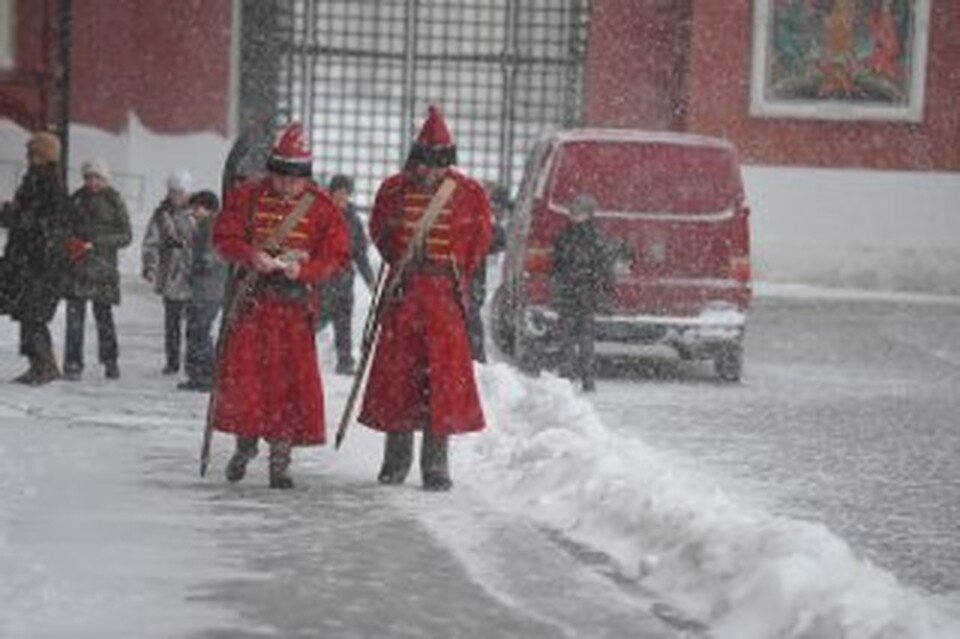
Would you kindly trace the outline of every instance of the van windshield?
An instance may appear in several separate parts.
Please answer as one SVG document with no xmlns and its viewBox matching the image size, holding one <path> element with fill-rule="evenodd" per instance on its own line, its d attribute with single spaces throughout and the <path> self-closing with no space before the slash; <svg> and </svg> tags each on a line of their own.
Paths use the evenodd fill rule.
<svg viewBox="0 0 960 639">
<path fill-rule="evenodd" d="M 598 202 L 599 211 L 626 213 L 670 214 L 683 213 L 714 213 L 732 206 L 741 189 L 739 174 L 733 154 L 726 148 L 696 146 L 663 142 L 613 142 L 586 141 L 565 143 L 559 150 L 550 195 L 551 204 L 566 208 L 579 193 L 590 193 Z"/>
</svg>

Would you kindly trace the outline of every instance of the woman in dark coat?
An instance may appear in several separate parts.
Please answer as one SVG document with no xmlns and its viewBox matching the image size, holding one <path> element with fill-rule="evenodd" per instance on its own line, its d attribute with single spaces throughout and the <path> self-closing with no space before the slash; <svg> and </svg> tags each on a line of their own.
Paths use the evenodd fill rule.
<svg viewBox="0 0 960 639">
<path fill-rule="evenodd" d="M 30 369 L 14 380 L 21 383 L 36 385 L 48 383 L 60 375 L 53 352 L 48 324 L 53 317 L 61 294 L 66 266 L 66 241 L 68 233 L 69 201 L 59 168 L 61 148 L 59 139 L 53 134 L 41 132 L 34 135 L 27 144 L 29 168 L 18 189 L 13 202 L 3 207 L 0 223 L 8 229 L 8 237 L 0 273 L 0 309 L 21 325 L 20 352 L 29 358 Z"/>
<path fill-rule="evenodd" d="M 119 377 L 117 336 L 111 307 L 120 303 L 120 278 L 118 266 L 118 250 L 129 245 L 132 238 L 129 217 L 122 196 L 109 184 L 109 170 L 101 160 L 85 162 L 82 168 L 84 185 L 74 193 L 71 199 L 71 236 L 67 243 L 71 267 L 66 292 L 67 304 L 66 341 L 64 361 L 64 378 L 72 380 L 80 379 L 83 368 L 84 327 L 87 301 L 91 301 L 97 329 L 99 361 L 104 365 L 106 378 L 114 379 Z"/>
</svg>

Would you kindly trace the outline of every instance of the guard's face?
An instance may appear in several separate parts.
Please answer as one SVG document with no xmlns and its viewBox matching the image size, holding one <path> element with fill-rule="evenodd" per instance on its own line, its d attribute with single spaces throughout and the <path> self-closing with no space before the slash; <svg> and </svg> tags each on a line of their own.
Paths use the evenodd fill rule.
<svg viewBox="0 0 960 639">
<path fill-rule="evenodd" d="M 447 168 L 430 165 L 419 161 L 412 169 L 414 181 L 422 187 L 429 190 L 436 186 L 441 180 Z"/>
<path fill-rule="evenodd" d="M 286 199 L 298 197 L 306 188 L 310 179 L 303 177 L 286 175 L 275 173 L 270 174 L 272 188 L 277 194 Z"/>
</svg>

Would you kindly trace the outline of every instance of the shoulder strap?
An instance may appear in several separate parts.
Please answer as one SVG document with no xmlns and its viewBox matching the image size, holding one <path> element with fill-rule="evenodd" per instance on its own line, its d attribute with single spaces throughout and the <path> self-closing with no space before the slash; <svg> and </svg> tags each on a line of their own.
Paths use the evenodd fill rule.
<svg viewBox="0 0 960 639">
<path fill-rule="evenodd" d="M 391 278 L 387 287 L 387 293 L 391 294 L 395 291 L 401 280 L 404 272 L 411 261 L 421 254 L 428 234 L 431 228 L 436 221 L 443 208 L 457 187 L 457 181 L 447 176 L 438 188 L 429 202 L 411 241 L 405 252 L 391 270 Z"/>
<path fill-rule="evenodd" d="M 307 190 L 300 198 L 297 202 L 292 212 L 275 228 L 273 232 L 263 243 L 259 248 L 270 251 L 278 249 L 285 238 L 303 218 L 315 202 L 316 198 L 316 194 Z"/>
</svg>

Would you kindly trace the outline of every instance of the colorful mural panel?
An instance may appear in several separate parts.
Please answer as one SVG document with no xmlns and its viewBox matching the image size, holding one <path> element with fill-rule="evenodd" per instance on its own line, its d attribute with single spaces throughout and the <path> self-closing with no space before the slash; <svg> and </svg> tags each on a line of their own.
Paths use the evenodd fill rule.
<svg viewBox="0 0 960 639">
<path fill-rule="evenodd" d="M 754 0 L 754 64 L 751 91 L 751 114 L 760 116 L 835 119 L 884 119 L 921 121 L 930 7 L 929 0 Z"/>
</svg>

